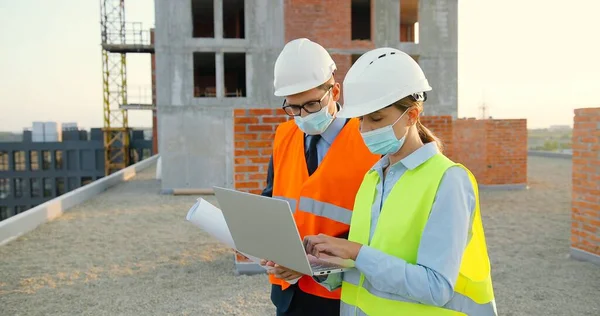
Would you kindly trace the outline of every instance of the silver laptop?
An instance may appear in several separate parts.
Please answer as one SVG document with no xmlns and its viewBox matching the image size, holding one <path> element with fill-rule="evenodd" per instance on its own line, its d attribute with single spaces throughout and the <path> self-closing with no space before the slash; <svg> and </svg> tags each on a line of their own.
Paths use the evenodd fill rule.
<svg viewBox="0 0 600 316">
<path fill-rule="evenodd" d="M 324 260 L 307 255 L 294 220 L 292 211 L 287 201 L 220 187 L 214 187 L 216 197 L 236 247 L 240 251 L 256 257 L 272 261 L 280 265 L 307 275 L 323 275 L 342 272 L 355 266 L 353 261 L 336 258 Z"/>
</svg>

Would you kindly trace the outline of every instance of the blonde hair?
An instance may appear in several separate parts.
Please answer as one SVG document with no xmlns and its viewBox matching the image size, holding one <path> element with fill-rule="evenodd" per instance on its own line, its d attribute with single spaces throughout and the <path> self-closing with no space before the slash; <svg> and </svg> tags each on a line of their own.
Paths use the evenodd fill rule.
<svg viewBox="0 0 600 316">
<path fill-rule="evenodd" d="M 430 130 L 422 124 L 419 117 L 417 117 L 416 125 L 418 132 L 420 138 L 423 143 L 435 142 L 440 151 L 443 151 L 444 147 L 442 141 Z M 416 101 L 412 96 L 408 96 L 392 104 L 396 108 L 403 112 L 413 107 L 417 107 L 421 113 L 423 110 L 423 101 Z"/>
</svg>

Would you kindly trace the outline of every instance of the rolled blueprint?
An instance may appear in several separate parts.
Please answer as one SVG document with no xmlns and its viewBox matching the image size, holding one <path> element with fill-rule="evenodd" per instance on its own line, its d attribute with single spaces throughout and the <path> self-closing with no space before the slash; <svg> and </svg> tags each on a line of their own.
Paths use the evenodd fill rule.
<svg viewBox="0 0 600 316">
<path fill-rule="evenodd" d="M 186 220 L 190 222 L 215 238 L 222 243 L 233 249 L 237 250 L 231 235 L 229 229 L 220 209 L 203 199 L 199 198 L 195 204 L 191 207 L 186 216 Z M 256 263 L 260 263 L 260 259 L 241 252 L 239 252 L 251 260 Z"/>
</svg>

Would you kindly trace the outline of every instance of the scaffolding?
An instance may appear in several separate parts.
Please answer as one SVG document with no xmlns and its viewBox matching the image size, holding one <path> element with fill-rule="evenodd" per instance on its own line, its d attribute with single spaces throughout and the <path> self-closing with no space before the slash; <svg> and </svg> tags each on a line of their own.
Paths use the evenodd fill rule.
<svg viewBox="0 0 600 316">
<path fill-rule="evenodd" d="M 143 30 L 141 23 L 126 23 L 124 0 L 100 0 L 102 61 L 103 77 L 103 124 L 104 142 L 105 174 L 108 175 L 128 166 L 130 161 L 129 152 L 130 139 L 128 121 L 128 114 L 127 79 L 126 53 L 154 53 L 154 46 L 150 42 L 149 32 Z M 145 107 L 153 110 L 152 104 Z"/>
</svg>

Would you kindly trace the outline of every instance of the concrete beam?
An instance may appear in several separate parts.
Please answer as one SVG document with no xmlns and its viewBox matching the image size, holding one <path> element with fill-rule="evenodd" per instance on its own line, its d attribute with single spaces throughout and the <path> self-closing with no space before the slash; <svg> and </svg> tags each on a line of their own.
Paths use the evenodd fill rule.
<svg viewBox="0 0 600 316">
<path fill-rule="evenodd" d="M 529 150 L 527 155 L 543 157 L 552 158 L 572 159 L 572 154 L 566 153 L 555 152 L 543 151 L 537 151 Z"/>
<path fill-rule="evenodd" d="M 570 250 L 570 257 L 576 260 L 590 262 L 596 264 L 600 266 L 600 256 L 575 248 L 571 247 Z"/>
</svg>

